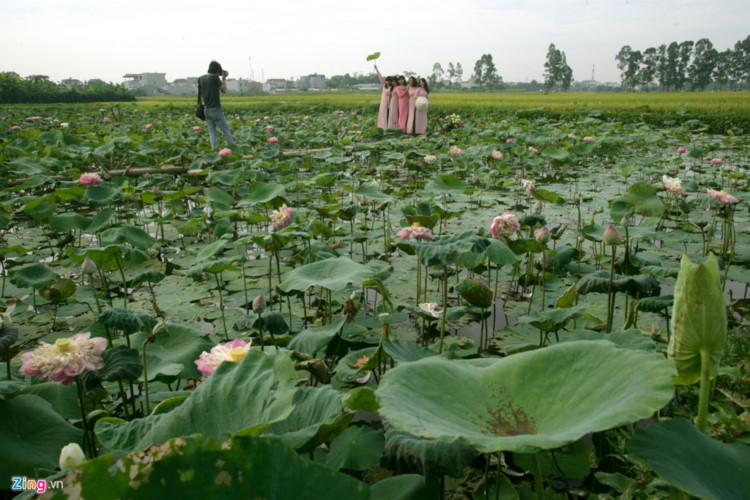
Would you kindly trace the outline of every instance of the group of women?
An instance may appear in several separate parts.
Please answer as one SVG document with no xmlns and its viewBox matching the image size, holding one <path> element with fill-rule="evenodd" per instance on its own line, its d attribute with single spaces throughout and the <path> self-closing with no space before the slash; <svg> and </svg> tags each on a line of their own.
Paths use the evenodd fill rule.
<svg viewBox="0 0 750 500">
<path fill-rule="evenodd" d="M 378 127 L 384 129 L 401 128 L 404 133 L 414 135 L 425 135 L 427 128 L 427 106 L 421 105 L 417 106 L 417 98 L 428 99 L 429 89 L 427 81 L 423 78 L 417 79 L 413 76 L 406 80 L 404 76 L 393 76 L 383 77 L 376 66 L 374 67 L 383 86 L 377 123 Z"/>
</svg>

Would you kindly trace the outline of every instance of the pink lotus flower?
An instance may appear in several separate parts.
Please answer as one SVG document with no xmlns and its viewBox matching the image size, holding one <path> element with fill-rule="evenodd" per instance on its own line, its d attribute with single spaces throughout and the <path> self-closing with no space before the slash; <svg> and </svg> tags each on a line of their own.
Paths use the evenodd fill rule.
<svg viewBox="0 0 750 500">
<path fill-rule="evenodd" d="M 223 148 L 218 153 L 220 157 L 227 157 L 231 155 L 232 154 L 232 150 L 229 148 Z"/>
<path fill-rule="evenodd" d="M 270 218 L 272 225 L 275 230 L 279 230 L 287 227 L 290 223 L 290 218 L 293 208 L 289 207 L 285 204 L 277 210 L 273 210 L 270 216 Z"/>
<path fill-rule="evenodd" d="M 14 125 L 10 127 L 10 130 L 13 131 L 21 130 L 21 126 L 17 125 Z"/>
<path fill-rule="evenodd" d="M 549 230 L 546 226 L 544 226 L 535 232 L 535 238 L 540 244 L 545 245 L 549 242 L 551 238 L 551 234 Z"/>
<path fill-rule="evenodd" d="M 98 173 L 83 173 L 77 181 L 82 185 L 90 186 L 94 186 L 99 184 L 103 182 L 102 178 L 100 177 Z"/>
<path fill-rule="evenodd" d="M 589 136 L 585 136 L 583 139 L 584 142 L 588 142 L 590 143 L 595 141 L 594 137 Z"/>
<path fill-rule="evenodd" d="M 201 171 L 201 169 L 190 169 L 192 170 L 188 170 L 187 174 L 193 176 L 198 175 Z"/>
<path fill-rule="evenodd" d="M 300 127 L 306 127 L 306 123 L 305 122 L 301 122 L 303 123 L 300 123 Z"/>
<path fill-rule="evenodd" d="M 578 137 L 574 134 L 570 133 L 566 136 L 570 139 L 575 139 Z"/>
<path fill-rule="evenodd" d="M 707 189 L 708 195 L 713 199 L 725 205 L 737 204 L 741 201 L 724 190 L 719 191 L 712 189 Z"/>
<path fill-rule="evenodd" d="M 434 162 L 436 160 L 436 156 L 434 155 L 427 155 L 423 158 L 425 162 L 429 164 L 430 163 Z"/>
<path fill-rule="evenodd" d="M 210 376 L 218 367 L 223 361 L 236 362 L 241 361 L 246 356 L 250 349 L 252 342 L 246 342 L 238 338 L 224 344 L 218 344 L 212 348 L 209 352 L 204 351 L 195 362 L 199 371 L 206 377 Z"/>
<path fill-rule="evenodd" d="M 27 121 L 38 121 L 42 119 L 42 117 L 40 116 L 31 116 L 26 118 Z"/>
<path fill-rule="evenodd" d="M 455 145 L 454 145 L 449 148 L 449 152 L 452 157 L 456 158 L 460 157 L 463 153 L 462 149 Z"/>
<path fill-rule="evenodd" d="M 278 137 L 274 136 L 273 137 L 269 137 L 267 141 L 272 144 L 275 144 L 281 141 L 280 140 Z"/>
<path fill-rule="evenodd" d="M 682 154 L 683 153 L 687 152 L 687 147 L 685 146 L 679 146 L 678 149 L 678 153 Z"/>
<path fill-rule="evenodd" d="M 506 212 L 502 215 L 494 218 L 489 231 L 492 236 L 497 239 L 501 239 L 512 236 L 515 233 L 520 229 L 520 223 L 515 215 L 510 212 Z"/>
<path fill-rule="evenodd" d="M 503 159 L 503 155 L 501 151 L 497 150 L 493 150 L 491 153 L 491 157 L 495 160 L 497 160 L 499 161 Z"/>
<path fill-rule="evenodd" d="M 265 120 L 271 119 L 270 118 L 270 116 L 267 115 L 262 118 Z"/>
<path fill-rule="evenodd" d="M 523 187 L 526 191 L 526 192 L 530 194 L 534 191 L 535 187 L 535 183 L 533 180 L 521 179 L 521 182 Z"/>
<path fill-rule="evenodd" d="M 277 127 L 274 125 L 268 125 L 264 128 L 268 131 L 271 131 L 275 129 Z"/>
<path fill-rule="evenodd" d="M 514 139 L 512 138 L 507 138 L 506 141 L 507 144 L 509 144 L 513 143 Z"/>
<path fill-rule="evenodd" d="M 531 146 L 527 149 L 533 154 L 537 154 L 540 152 L 535 147 Z"/>
<path fill-rule="evenodd" d="M 145 127 L 146 130 L 149 130 L 153 128 L 153 124 L 149 123 L 150 124 L 146 124 Z"/>
<path fill-rule="evenodd" d="M 606 230 L 604 231 L 603 240 L 606 245 L 613 246 L 619 244 L 620 238 L 620 234 L 612 224 L 609 224 Z"/>
<path fill-rule="evenodd" d="M 675 194 L 684 196 L 685 192 L 682 186 L 681 181 L 679 178 L 668 177 L 667 175 L 664 175 L 662 179 L 665 189 Z"/>
<path fill-rule="evenodd" d="M 714 158 L 709 162 L 713 165 L 721 165 L 723 164 L 723 160 L 719 158 Z"/>
<path fill-rule="evenodd" d="M 105 350 L 107 342 L 103 337 L 90 338 L 90 332 L 77 334 L 71 338 L 58 338 L 53 345 L 40 341 L 40 346 L 30 352 L 26 352 L 21 355 L 22 366 L 19 370 L 20 374 L 28 376 L 40 376 L 48 379 L 58 384 L 71 385 L 74 381 L 76 376 L 87 370 L 97 370 L 104 367 L 104 362 L 99 355 Z"/>
<path fill-rule="evenodd" d="M 405 227 L 396 234 L 400 239 L 407 241 L 414 241 L 418 240 L 435 241 L 435 236 L 430 231 L 430 230 L 422 226 L 419 223 L 415 222 L 410 226 Z"/>
<path fill-rule="evenodd" d="M 303 115 L 303 120 L 307 120 L 309 119 L 309 115 L 305 115 L 304 117 Z"/>
<path fill-rule="evenodd" d="M 199 126 L 196 126 L 192 127 L 192 130 L 195 131 L 200 131 L 201 129 L 201 127 Z"/>
</svg>

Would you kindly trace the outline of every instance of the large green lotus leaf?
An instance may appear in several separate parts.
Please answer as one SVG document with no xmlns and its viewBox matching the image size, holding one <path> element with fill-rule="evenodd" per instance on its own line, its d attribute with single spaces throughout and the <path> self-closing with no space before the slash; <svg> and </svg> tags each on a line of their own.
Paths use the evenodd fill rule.
<svg viewBox="0 0 750 500">
<path fill-rule="evenodd" d="M 371 486 L 371 500 L 433 500 L 440 497 L 440 484 L 437 478 L 426 478 L 419 474 L 399 474 L 379 481 Z"/>
<path fill-rule="evenodd" d="M 294 411 L 284 420 L 273 424 L 266 430 L 265 435 L 277 436 L 299 453 L 304 453 L 312 451 L 320 445 L 331 440 L 345 430 L 354 416 L 354 412 L 344 412 L 342 406 L 342 399 L 343 393 L 328 385 L 320 387 L 305 387 L 298 389 L 293 398 Z"/>
<path fill-rule="evenodd" d="M 417 472 L 426 477 L 437 477 L 445 474 L 456 477 L 460 475 L 469 464 L 476 458 L 479 453 L 474 447 L 456 442 L 450 443 L 434 439 L 426 439 L 404 432 L 396 430 L 390 425 L 386 423 L 385 428 L 385 447 L 383 453 L 383 463 L 392 470 L 400 471 Z"/>
<path fill-rule="evenodd" d="M 20 394 L 31 394 L 40 397 L 51 404 L 55 411 L 65 419 L 75 420 L 81 418 L 81 411 L 78 399 L 76 385 L 71 385 L 67 386 L 49 381 L 39 383 L 25 386 L 20 390 Z"/>
<path fill-rule="evenodd" d="M 54 213 L 57 207 L 55 204 L 43 198 L 37 198 L 27 203 L 24 207 L 24 212 L 35 219 L 40 220 L 45 219 Z"/>
<path fill-rule="evenodd" d="M 385 194 L 377 190 L 374 186 L 368 185 L 361 185 L 355 192 L 356 195 L 361 196 L 365 196 L 369 199 L 379 202 L 393 199 L 393 197 Z"/>
<path fill-rule="evenodd" d="M 659 295 L 660 289 L 659 282 L 654 277 L 640 274 L 631 276 L 626 276 L 615 274 L 612 277 L 611 291 L 619 293 L 628 293 L 632 296 L 639 296 L 643 297 Z M 610 285 L 610 272 L 607 270 L 601 270 L 588 274 L 580 279 L 576 285 L 577 294 L 584 295 L 591 293 L 608 293 Z"/>
<path fill-rule="evenodd" d="M 97 438 L 108 448 L 114 451 L 132 452 L 154 445 L 163 443 L 171 438 L 199 433 L 219 441 L 225 440 L 227 436 L 247 428 L 253 428 L 249 432 L 260 433 L 274 422 L 287 418 L 293 409 L 292 400 L 295 390 L 293 381 L 294 365 L 285 354 L 276 354 L 273 359 L 258 350 L 251 350 L 241 362 L 223 362 L 180 406 L 169 413 L 145 417 L 127 422 L 104 418 L 96 423 Z"/>
<path fill-rule="evenodd" d="M 487 308 L 492 305 L 493 295 L 489 287 L 483 282 L 476 280 L 464 280 L 454 288 L 460 294 L 462 298 L 475 307 L 483 308 Z"/>
<path fill-rule="evenodd" d="M 490 240 L 480 236 L 471 231 L 467 231 L 460 234 L 447 238 L 441 238 L 435 241 L 417 241 L 413 242 L 418 256 L 425 262 L 448 265 L 456 262 L 460 255 L 469 251 L 482 252 L 490 245 Z"/>
<path fill-rule="evenodd" d="M 303 459 L 292 449 L 276 438 L 265 437 L 237 436 L 221 445 L 200 436 L 173 439 L 165 445 L 123 457 L 114 462 L 111 454 L 87 461 L 78 469 L 61 478 L 64 488 L 50 491 L 53 499 L 74 498 L 106 499 L 123 498 L 162 498 L 167 491 L 176 498 L 217 498 L 288 499 L 294 498 L 368 500 L 369 488 L 363 483 L 345 474 L 334 471 L 324 465 Z"/>
<path fill-rule="evenodd" d="M 73 264 L 81 264 L 87 256 L 100 268 L 104 270 L 116 270 L 124 261 L 137 264 L 144 262 L 149 258 L 147 254 L 141 250 L 122 245 L 113 244 L 103 247 L 73 248 L 71 247 L 65 250 Z"/>
<path fill-rule="evenodd" d="M 585 303 L 580 305 L 567 308 L 557 308 L 538 311 L 530 315 L 521 316 L 517 319 L 518 323 L 528 323 L 535 327 L 544 331 L 556 330 L 563 326 L 569 319 L 576 319 L 582 317 L 587 307 Z"/>
<path fill-rule="evenodd" d="M 308 328 L 295 335 L 288 345 L 289 349 L 309 354 L 314 356 L 330 342 L 341 330 L 347 318 L 343 317 L 339 321 L 325 326 Z"/>
<path fill-rule="evenodd" d="M 49 301 L 56 304 L 64 301 L 71 297 L 75 292 L 77 288 L 76 284 L 72 280 L 65 278 L 60 278 L 47 285 L 39 290 L 40 295 Z"/>
<path fill-rule="evenodd" d="M 353 470 L 365 470 L 377 464 L 384 449 L 384 434 L 366 425 L 349 427 L 345 430 L 331 442 L 329 455 L 327 455 L 326 464 L 334 470 L 338 470 L 342 468 Z"/>
<path fill-rule="evenodd" d="M 128 244 L 140 249 L 147 249 L 152 247 L 156 240 L 143 230 L 137 227 L 130 225 L 122 225 L 122 226 L 111 228 L 104 231 L 100 234 L 100 239 L 103 245 L 120 244 Z"/>
<path fill-rule="evenodd" d="M 114 189 L 111 187 L 104 185 L 98 185 L 87 188 L 83 198 L 94 205 L 104 206 L 112 204 L 119 199 L 121 193 L 119 189 Z"/>
<path fill-rule="evenodd" d="M 463 193 L 466 189 L 466 184 L 452 174 L 439 174 L 425 186 L 425 190 L 432 192 L 432 191 L 442 193 L 451 193 L 456 194 Z"/>
<path fill-rule="evenodd" d="M 64 446 L 72 442 L 81 443 L 83 433 L 68 422 L 54 410 L 50 403 L 33 394 L 22 394 L 9 399 L 0 400 L 0 476 L 7 478 L 20 475 L 36 477 L 35 468 L 55 469 L 57 467 L 60 451 Z"/>
<path fill-rule="evenodd" d="M 18 338 L 18 328 L 13 326 L 9 326 L 4 324 L 0 328 L 0 355 L 4 354 L 5 350 L 15 343 Z"/>
<path fill-rule="evenodd" d="M 373 270 L 344 257 L 338 258 L 331 258 L 311 263 L 294 269 L 288 273 L 280 286 L 281 291 L 288 292 L 294 290 L 303 291 L 313 286 L 320 286 L 333 291 L 341 291 L 351 283 L 361 284 L 361 281 L 372 278 Z"/>
<path fill-rule="evenodd" d="M 50 284 L 59 278 L 59 275 L 54 272 L 44 263 L 35 263 L 18 269 L 13 269 L 9 271 L 10 281 L 12 283 L 20 288 L 31 288 L 38 289 Z"/>
<path fill-rule="evenodd" d="M 98 211 L 96 213 L 91 221 L 90 225 L 86 227 L 84 232 L 91 234 L 95 233 L 108 224 L 115 217 L 115 213 L 112 209 L 109 208 Z"/>
<path fill-rule="evenodd" d="M 750 491 L 750 476 L 747 471 L 750 460 L 750 446 L 738 442 L 729 444 L 718 441 L 699 431 L 692 423 L 685 419 L 672 419 L 647 428 L 638 429 L 628 445 L 628 451 L 637 457 L 647 462 L 660 477 L 693 496 L 706 499 L 736 499 L 747 498 Z"/>
<path fill-rule="evenodd" d="M 65 214 L 54 215 L 49 217 L 48 222 L 52 229 L 57 232 L 68 233 L 75 229 L 82 230 L 89 226 L 91 222 L 91 219 L 77 213 L 63 213 Z"/>
<path fill-rule="evenodd" d="M 624 196 L 626 203 L 634 209 L 636 213 L 646 216 L 661 216 L 665 209 L 664 203 L 657 195 L 657 188 L 643 181 L 639 181 L 634 184 L 629 186 Z"/>
<path fill-rule="evenodd" d="M 116 328 L 129 334 L 141 331 L 150 333 L 157 323 L 157 319 L 143 312 L 115 307 L 104 310 L 99 317 L 99 322 L 107 327 Z"/>
<path fill-rule="evenodd" d="M 179 364 L 183 366 L 183 370 L 179 374 L 181 378 L 190 379 L 200 378 L 201 374 L 197 369 L 195 362 L 203 351 L 209 351 L 214 345 L 204 332 L 200 330 L 186 326 L 165 322 L 166 329 L 156 333 L 154 342 L 147 345 L 147 351 L 150 355 L 160 358 L 163 363 L 159 365 L 163 367 L 169 364 Z M 150 329 L 131 335 L 131 345 L 140 346 L 152 334 Z M 152 367 L 148 366 L 149 377 L 153 376 Z"/>
<path fill-rule="evenodd" d="M 521 258 L 504 243 L 501 241 L 496 239 L 492 239 L 489 245 L 486 249 L 488 260 L 492 263 L 499 266 L 510 265 L 516 264 L 516 263 L 521 261 Z"/>
<path fill-rule="evenodd" d="M 204 190 L 204 194 L 211 203 L 212 208 L 223 210 L 230 210 L 234 202 L 234 198 L 223 189 L 216 187 L 209 187 Z"/>
<path fill-rule="evenodd" d="M 238 206 L 242 207 L 255 205 L 255 204 L 268 202 L 284 194 L 286 188 L 282 185 L 276 184 L 270 184 L 262 182 L 256 182 L 251 185 L 247 192 L 238 202 Z"/>
<path fill-rule="evenodd" d="M 565 200 L 562 196 L 557 193 L 550 191 L 542 189 L 535 189 L 532 193 L 533 197 L 538 200 L 547 203 L 551 203 L 557 205 L 565 205 Z"/>
<path fill-rule="evenodd" d="M 725 303 L 718 264 L 712 254 L 700 264 L 693 262 L 684 254 L 674 291 L 674 303 L 672 311 L 671 327 L 672 333 L 668 347 L 668 356 L 674 359 L 678 373 L 677 384 L 693 384 L 701 379 L 701 350 L 708 356 L 707 368 L 711 378 L 715 377 L 726 341 L 727 320 Z"/>
<path fill-rule="evenodd" d="M 509 451 L 528 453 L 559 447 L 578 439 L 587 433 L 601 431 L 648 417 L 668 403 L 673 395 L 673 368 L 668 361 L 656 354 L 620 348 L 607 341 L 581 341 L 560 344 L 499 359 L 456 360 L 434 357 L 398 366 L 385 374 L 376 393 L 382 415 L 397 429 L 419 436 L 472 445 L 482 452 Z"/>
</svg>

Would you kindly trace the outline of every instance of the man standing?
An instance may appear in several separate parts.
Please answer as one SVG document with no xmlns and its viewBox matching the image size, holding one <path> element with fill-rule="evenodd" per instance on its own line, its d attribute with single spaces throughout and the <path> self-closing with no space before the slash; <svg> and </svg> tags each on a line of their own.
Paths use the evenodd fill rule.
<svg viewBox="0 0 750 500">
<path fill-rule="evenodd" d="M 217 126 L 221 129 L 228 145 L 233 144 L 231 133 L 225 117 L 222 110 L 220 100 L 220 92 L 225 93 L 227 88 L 226 79 L 229 73 L 222 69 L 221 65 L 215 61 L 211 61 L 208 68 L 207 74 L 200 77 L 198 82 L 199 86 L 199 92 L 203 98 L 206 122 L 208 128 L 211 145 L 214 149 L 218 147 Z"/>
</svg>

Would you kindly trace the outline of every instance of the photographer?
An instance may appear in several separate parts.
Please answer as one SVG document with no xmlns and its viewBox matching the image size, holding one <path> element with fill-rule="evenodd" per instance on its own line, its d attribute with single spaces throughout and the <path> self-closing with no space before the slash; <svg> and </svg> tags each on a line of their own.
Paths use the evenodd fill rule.
<svg viewBox="0 0 750 500">
<path fill-rule="evenodd" d="M 198 81 L 199 88 L 199 92 L 203 99 L 204 105 L 206 123 L 209 131 L 209 135 L 212 148 L 217 148 L 218 144 L 217 132 L 216 131 L 217 126 L 221 129 L 228 145 L 233 144 L 231 133 L 225 117 L 222 110 L 220 100 L 220 92 L 225 93 L 227 88 L 226 79 L 229 73 L 222 69 L 221 65 L 215 61 L 211 61 L 208 68 L 207 74 L 200 77 Z"/>
</svg>

